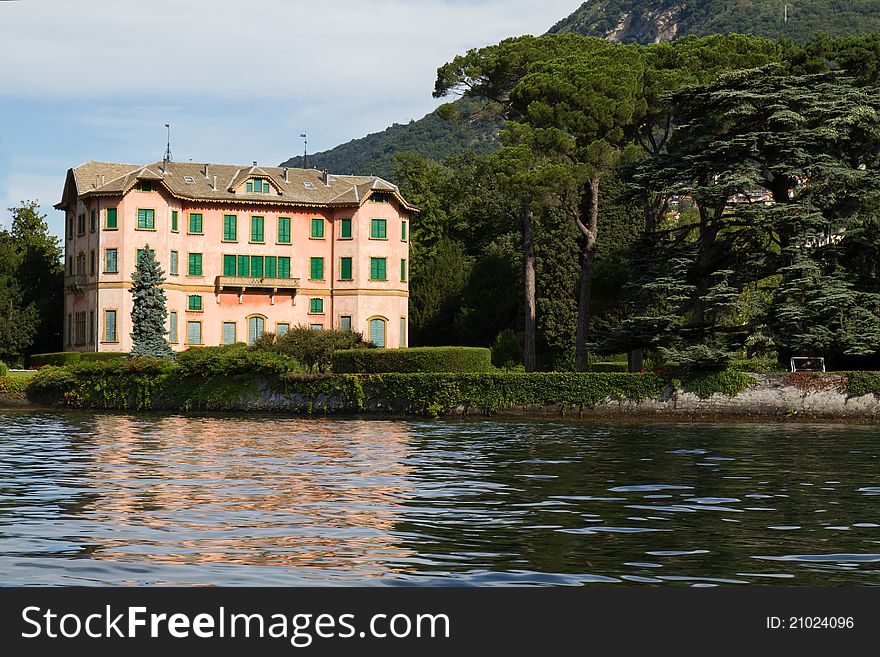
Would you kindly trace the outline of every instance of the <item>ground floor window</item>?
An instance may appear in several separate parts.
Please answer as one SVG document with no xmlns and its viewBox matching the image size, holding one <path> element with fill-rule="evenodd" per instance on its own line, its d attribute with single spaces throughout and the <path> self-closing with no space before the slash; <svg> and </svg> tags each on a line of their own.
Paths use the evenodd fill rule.
<svg viewBox="0 0 880 657">
<path fill-rule="evenodd" d="M 380 318 L 370 319 L 369 326 L 369 336 L 370 342 L 379 348 L 384 348 L 386 344 L 385 338 L 386 334 L 386 321 Z"/>
<path fill-rule="evenodd" d="M 289 323 L 278 323 L 276 329 L 276 334 L 279 336 L 288 335 L 290 326 Z"/>
<path fill-rule="evenodd" d="M 407 346 L 406 337 L 406 318 L 401 316 L 400 321 L 400 331 L 399 344 L 400 348 L 404 348 Z"/>
<path fill-rule="evenodd" d="M 340 316 L 339 329 L 341 331 L 352 331 L 352 316 Z"/>
<path fill-rule="evenodd" d="M 198 321 L 187 321 L 187 344 L 194 345 L 202 345 L 202 322 Z"/>
<path fill-rule="evenodd" d="M 117 316 L 117 310 L 105 310 L 104 321 L 104 342 L 118 342 Z"/>
<path fill-rule="evenodd" d="M 169 342 L 175 345 L 178 341 L 177 322 L 177 312 L 173 311 L 169 313 Z"/>
<path fill-rule="evenodd" d="M 253 345 L 257 338 L 265 333 L 265 320 L 263 317 L 255 316 L 248 319 L 248 345 Z"/>
<path fill-rule="evenodd" d="M 75 317 L 75 344 L 82 345 L 86 343 L 86 312 L 78 312 Z"/>
<path fill-rule="evenodd" d="M 223 322 L 223 344 L 228 345 L 234 344 L 236 341 L 236 322 Z"/>
</svg>

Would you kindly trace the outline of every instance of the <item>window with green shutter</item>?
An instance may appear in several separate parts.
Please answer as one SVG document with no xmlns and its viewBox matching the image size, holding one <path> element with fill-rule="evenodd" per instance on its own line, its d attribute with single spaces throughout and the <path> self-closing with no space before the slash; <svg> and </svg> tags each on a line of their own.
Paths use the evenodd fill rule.
<svg viewBox="0 0 880 657">
<path fill-rule="evenodd" d="M 136 252 L 136 265 L 140 262 L 141 258 L 144 253 L 144 249 L 137 249 Z M 149 249 L 151 255 L 155 253 L 153 249 Z"/>
<path fill-rule="evenodd" d="M 387 239 L 387 221 L 384 219 L 371 219 L 371 239 Z"/>
<path fill-rule="evenodd" d="M 203 311 L 202 299 L 201 295 L 188 295 L 188 305 L 187 307 L 189 311 Z"/>
<path fill-rule="evenodd" d="M 118 250 L 114 248 L 105 250 L 105 273 L 118 273 Z"/>
<path fill-rule="evenodd" d="M 316 239 L 324 239 L 324 218 L 313 218 L 311 221 L 311 238 Z"/>
<path fill-rule="evenodd" d="M 105 228 L 110 230 L 114 230 L 118 228 L 118 216 L 116 208 L 108 208 L 106 211 Z"/>
<path fill-rule="evenodd" d="M 189 234 L 203 234 L 203 215 L 200 213 L 190 213 L 189 218 Z"/>
<path fill-rule="evenodd" d="M 340 259 L 340 280 L 347 281 L 352 280 L 352 257 L 344 257 Z"/>
<path fill-rule="evenodd" d="M 352 239 L 352 218 L 345 218 L 341 220 L 340 233 L 340 239 Z"/>
<path fill-rule="evenodd" d="M 407 278 L 406 263 L 406 259 L 401 259 L 400 264 L 400 282 L 406 282 Z"/>
<path fill-rule="evenodd" d="M 155 191 L 154 185 L 153 181 L 138 181 L 136 185 L 136 190 L 144 192 L 151 192 Z"/>
<path fill-rule="evenodd" d="M 317 281 L 324 280 L 324 257 L 313 257 L 310 261 L 310 280 L 315 280 Z"/>
<path fill-rule="evenodd" d="M 251 242 L 260 243 L 265 242 L 264 223 L 264 217 L 260 216 L 251 216 Z"/>
<path fill-rule="evenodd" d="M 386 326 L 385 320 L 378 318 L 370 320 L 369 325 L 369 341 L 375 346 L 379 348 L 385 348 Z"/>
<path fill-rule="evenodd" d="M 261 178 L 255 178 L 246 183 L 246 193 L 259 193 L 266 194 L 270 193 L 270 187 L 268 181 Z"/>
<path fill-rule="evenodd" d="M 314 314 L 322 314 L 324 311 L 324 300 L 321 298 L 312 298 L 310 300 L 309 313 Z"/>
<path fill-rule="evenodd" d="M 117 310 L 105 310 L 104 321 L 104 342 L 118 342 L 117 319 Z"/>
<path fill-rule="evenodd" d="M 191 276 L 203 276 L 203 270 L 202 266 L 203 258 L 201 253 L 189 253 L 188 274 Z"/>
<path fill-rule="evenodd" d="M 201 333 L 202 323 L 199 321 L 187 321 L 187 344 L 192 345 L 202 345 L 202 331 Z"/>
<path fill-rule="evenodd" d="M 171 213 L 171 232 L 179 232 L 179 215 L 178 211 L 174 210 Z"/>
<path fill-rule="evenodd" d="M 251 269 L 250 276 L 257 278 L 262 278 L 264 270 L 264 258 L 261 256 L 251 256 Z"/>
<path fill-rule="evenodd" d="M 245 255 L 244 256 L 240 255 L 238 258 L 238 275 L 243 277 L 249 276 L 250 268 L 250 257 Z"/>
<path fill-rule="evenodd" d="M 290 217 L 278 217 L 277 238 L 277 242 L 281 244 L 289 244 L 291 241 L 291 221 Z"/>
<path fill-rule="evenodd" d="M 287 279 L 291 278 L 290 261 L 290 257 L 278 257 L 278 273 L 277 277 L 283 279 Z"/>
<path fill-rule="evenodd" d="M 401 221 L 401 241 L 406 241 L 407 239 L 407 223 L 405 220 Z"/>
<path fill-rule="evenodd" d="M 151 209 L 138 209 L 137 214 L 138 218 L 137 225 L 137 229 L 148 230 L 155 230 L 155 210 Z"/>
<path fill-rule="evenodd" d="M 223 240 L 229 242 L 237 241 L 237 215 L 224 215 L 224 225 Z"/>
<path fill-rule="evenodd" d="M 179 255 L 177 251 L 171 251 L 170 256 L 170 275 L 179 275 L 178 267 Z"/>
<path fill-rule="evenodd" d="M 372 257 L 370 260 L 370 280 L 377 281 L 383 281 L 387 279 L 386 270 L 386 259 L 379 257 Z"/>
<path fill-rule="evenodd" d="M 274 278 L 278 277 L 277 272 L 277 257 L 273 256 L 265 256 L 265 276 L 268 278 Z"/>
<path fill-rule="evenodd" d="M 223 255 L 223 275 L 225 276 L 232 277 L 236 276 L 236 256 L 232 255 Z"/>
</svg>

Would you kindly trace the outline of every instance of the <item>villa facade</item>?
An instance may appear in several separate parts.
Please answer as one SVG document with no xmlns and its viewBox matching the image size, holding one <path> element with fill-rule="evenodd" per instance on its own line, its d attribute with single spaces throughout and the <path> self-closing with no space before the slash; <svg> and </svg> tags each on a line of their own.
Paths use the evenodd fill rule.
<svg viewBox="0 0 880 657">
<path fill-rule="evenodd" d="M 59 208 L 66 216 L 64 350 L 126 352 L 131 351 L 131 277 L 142 249 L 149 247 L 165 272 L 165 290 L 169 314 L 168 339 L 175 351 L 197 346 L 249 342 L 264 332 L 285 333 L 298 324 L 317 330 L 332 328 L 361 331 L 373 344 L 388 348 L 406 347 L 408 336 L 409 221 L 415 210 L 392 184 L 377 177 L 332 175 L 316 170 L 168 162 L 141 165 L 89 162 L 69 170 Z"/>
</svg>

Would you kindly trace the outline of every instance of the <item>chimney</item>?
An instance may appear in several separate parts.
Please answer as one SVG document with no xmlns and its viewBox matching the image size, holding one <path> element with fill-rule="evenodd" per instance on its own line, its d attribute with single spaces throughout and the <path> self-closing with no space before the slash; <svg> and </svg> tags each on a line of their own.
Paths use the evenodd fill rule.
<svg viewBox="0 0 880 657">
<path fill-rule="evenodd" d="M 287 183 L 289 182 L 288 172 L 288 168 L 286 166 L 283 170 L 284 174 L 284 182 Z"/>
<path fill-rule="evenodd" d="M 206 163 L 204 166 L 204 175 L 207 181 L 209 179 L 208 166 Z"/>
<path fill-rule="evenodd" d="M 325 186 L 329 186 L 330 176 L 328 170 L 323 170 L 322 173 L 321 177 L 323 182 Z"/>
<path fill-rule="evenodd" d="M 256 167 L 257 167 L 257 161 L 253 161 L 253 166 Z"/>
<path fill-rule="evenodd" d="M 215 192 L 217 191 L 217 176 L 216 173 L 213 177 L 213 185 L 212 187 Z"/>
</svg>

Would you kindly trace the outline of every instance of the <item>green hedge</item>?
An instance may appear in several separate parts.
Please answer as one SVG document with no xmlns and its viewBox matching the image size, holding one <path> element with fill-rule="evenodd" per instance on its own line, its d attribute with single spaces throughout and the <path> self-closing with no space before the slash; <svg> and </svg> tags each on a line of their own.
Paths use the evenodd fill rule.
<svg viewBox="0 0 880 657">
<path fill-rule="evenodd" d="M 491 349 L 468 347 L 419 347 L 415 348 L 386 350 L 379 349 L 341 350 L 332 355 L 332 368 L 335 373 L 446 373 L 487 372 L 491 370 Z"/>
<path fill-rule="evenodd" d="M 12 397 L 18 397 L 23 398 L 28 387 L 31 382 L 31 378 L 22 378 L 16 377 L 0 376 L 0 395 L 4 395 Z"/>
<path fill-rule="evenodd" d="M 5 377 L 8 373 L 8 368 L 6 364 L 4 362 L 0 361 L 0 377 Z"/>
<path fill-rule="evenodd" d="M 58 352 L 56 353 L 35 354 L 30 357 L 29 362 L 30 367 L 36 369 L 47 366 L 53 366 L 60 367 L 79 362 L 101 362 L 118 360 L 127 358 L 127 354 L 116 352 Z"/>
<path fill-rule="evenodd" d="M 849 397 L 859 397 L 871 394 L 880 396 L 880 372 L 876 372 L 855 371 L 849 373 L 847 377 L 846 388 L 846 392 Z"/>
</svg>

